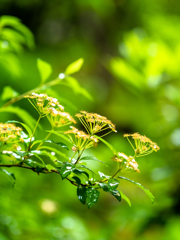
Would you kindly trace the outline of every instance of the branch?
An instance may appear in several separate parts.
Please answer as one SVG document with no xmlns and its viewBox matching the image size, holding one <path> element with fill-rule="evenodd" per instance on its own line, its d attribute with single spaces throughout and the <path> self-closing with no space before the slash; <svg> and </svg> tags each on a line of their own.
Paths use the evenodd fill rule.
<svg viewBox="0 0 180 240">
<path fill-rule="evenodd" d="M 36 168 L 24 166 L 22 165 L 7 165 L 9 164 L 5 165 L 7 164 L 4 164 L 0 165 L 0 167 L 18 167 L 28 169 L 33 171 L 34 172 L 38 173 L 36 169 Z M 41 173 L 47 174 L 50 173 L 56 173 L 60 175 L 60 174 L 57 170 L 53 170 L 49 171 L 45 168 L 41 168 L 41 169 L 47 171 L 45 172 L 38 172 Z M 75 183 L 75 182 L 70 179 L 66 177 L 66 179 L 70 182 L 72 182 L 70 183 L 76 186 L 77 186 L 79 185 Z M 89 186 L 86 184 L 80 184 L 83 186 Z"/>
<path fill-rule="evenodd" d="M 47 87 L 56 85 L 60 83 L 60 81 L 61 81 L 63 80 L 58 78 L 56 79 L 51 81 L 43 85 L 41 85 L 33 89 L 14 98 L 13 98 L 2 106 L 2 108 L 6 107 L 20 100 L 26 95 L 30 95 L 34 92 L 40 91 L 42 89 Z"/>
</svg>

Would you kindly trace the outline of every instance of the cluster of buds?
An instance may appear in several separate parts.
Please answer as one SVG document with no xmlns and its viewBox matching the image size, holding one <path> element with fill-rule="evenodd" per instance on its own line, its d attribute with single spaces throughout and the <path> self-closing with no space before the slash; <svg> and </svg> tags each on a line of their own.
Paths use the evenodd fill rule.
<svg viewBox="0 0 180 240">
<path fill-rule="evenodd" d="M 130 156 L 127 156 L 126 154 L 118 152 L 118 153 L 114 155 L 111 159 L 116 162 L 120 163 L 120 167 L 121 171 L 130 170 L 131 170 L 135 171 L 139 173 L 140 172 L 138 168 L 138 164 L 135 160 L 134 157 Z"/>
<path fill-rule="evenodd" d="M 153 152 L 153 151 L 157 152 L 160 149 L 158 145 L 145 136 L 143 136 L 138 133 L 133 133 L 135 134 L 124 134 L 124 137 L 126 137 L 134 150 L 135 154 L 135 157 L 139 157 L 147 155 Z M 134 140 L 134 144 L 130 141 L 129 137 L 130 137 Z"/>
<path fill-rule="evenodd" d="M 76 118 L 77 116 L 89 134 L 93 135 L 94 134 L 105 130 L 110 129 L 110 133 L 112 131 L 116 132 L 115 127 L 115 125 L 109 120 L 105 117 L 95 113 L 89 113 L 85 111 L 80 111 L 80 113 L 76 114 Z"/>
<path fill-rule="evenodd" d="M 65 134 L 69 134 L 68 135 L 74 146 L 73 149 L 79 151 L 83 149 L 86 149 L 92 147 L 96 147 L 99 140 L 95 137 L 85 133 L 86 132 L 81 131 L 74 127 L 71 127 L 71 130 L 66 131 Z"/>
<path fill-rule="evenodd" d="M 13 124 L 9 123 L 0 123 L 0 142 L 1 146 L 3 146 L 8 144 L 15 149 L 19 148 L 18 147 L 18 143 L 20 142 L 24 142 L 24 140 L 21 136 L 21 131 L 23 130 L 19 127 L 17 127 Z"/>
</svg>

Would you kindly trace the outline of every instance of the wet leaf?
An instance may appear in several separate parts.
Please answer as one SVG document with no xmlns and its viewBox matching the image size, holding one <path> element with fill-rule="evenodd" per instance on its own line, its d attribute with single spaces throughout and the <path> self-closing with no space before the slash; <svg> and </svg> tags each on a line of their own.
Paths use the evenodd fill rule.
<svg viewBox="0 0 180 240">
<path fill-rule="evenodd" d="M 88 188 L 86 191 L 87 196 L 86 200 L 87 202 L 88 208 L 91 208 L 96 202 L 97 204 L 97 202 L 99 198 L 100 192 L 94 188 Z"/>
<path fill-rule="evenodd" d="M 60 170 L 60 172 L 62 179 L 63 179 L 70 175 L 71 173 L 75 167 L 73 164 L 66 162 L 64 162 Z"/>
<path fill-rule="evenodd" d="M 78 198 L 79 199 L 81 203 L 85 204 L 87 195 L 86 192 L 86 187 L 84 186 L 78 186 L 77 190 L 77 194 Z"/>
<path fill-rule="evenodd" d="M 117 190 L 111 190 L 113 191 L 109 191 L 113 196 L 117 198 L 118 201 L 121 201 L 121 195 L 119 191 Z"/>
<path fill-rule="evenodd" d="M 108 184 L 104 183 L 99 183 L 99 185 L 104 191 L 108 192 L 109 191 L 109 187 Z"/>
<path fill-rule="evenodd" d="M 108 179 L 112 177 L 107 175 L 106 175 L 103 173 L 99 171 L 98 172 L 99 174 L 101 179 Z"/>
<path fill-rule="evenodd" d="M 108 180 L 108 185 L 110 190 L 114 190 L 118 187 L 119 183 L 119 181 L 117 179 L 111 178 Z"/>
<path fill-rule="evenodd" d="M 81 183 L 81 182 L 80 178 L 79 178 L 75 176 L 73 176 L 72 179 L 74 179 L 77 184 L 80 185 Z"/>
<path fill-rule="evenodd" d="M 87 178 L 88 179 L 89 179 L 89 175 L 86 171 L 82 170 L 75 168 L 77 169 L 73 169 L 73 171 L 76 175 L 77 174 L 81 175 L 82 174 L 86 176 Z"/>
</svg>

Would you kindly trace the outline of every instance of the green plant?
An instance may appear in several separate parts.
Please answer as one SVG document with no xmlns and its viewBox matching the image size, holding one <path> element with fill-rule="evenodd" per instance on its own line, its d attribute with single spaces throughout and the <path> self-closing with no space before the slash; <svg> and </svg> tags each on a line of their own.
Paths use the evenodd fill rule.
<svg viewBox="0 0 180 240">
<path fill-rule="evenodd" d="M 160 150 L 158 146 L 148 138 L 137 133 L 133 134 L 125 134 L 134 151 L 134 156 L 130 156 L 118 151 L 102 137 L 112 132 L 116 132 L 115 125 L 105 117 L 95 113 L 89 113 L 85 111 L 80 111 L 76 116 L 80 121 L 84 127 L 85 131 L 80 130 L 72 126 L 68 129 L 63 127 L 76 123 L 76 121 L 69 113 L 64 111 L 64 107 L 59 102 L 57 98 L 48 96 L 45 92 L 48 88 L 58 84 L 65 84 L 71 87 L 76 87 L 76 91 L 83 94 L 88 98 L 90 95 L 70 75 L 80 70 L 83 63 L 83 59 L 79 59 L 68 66 L 64 73 L 59 74 L 58 78 L 52 81 L 46 82 L 52 71 L 51 65 L 39 59 L 37 64 L 41 77 L 41 82 L 38 87 L 13 98 L 2 106 L 0 110 L 2 112 L 10 111 L 15 112 L 13 107 L 10 105 L 24 98 L 28 99 L 32 106 L 37 110 L 39 117 L 34 127 L 32 124 L 26 124 L 31 121 L 32 117 L 28 120 L 29 115 L 27 111 L 18 108 L 15 110 L 25 113 L 24 123 L 12 120 L 0 124 L 0 167 L 1 171 L 9 176 L 15 183 L 15 178 L 14 174 L 9 172 L 3 168 L 16 167 L 23 168 L 31 170 L 39 174 L 46 174 L 55 173 L 60 175 L 63 180 L 67 180 L 72 184 L 77 187 L 77 194 L 79 199 L 84 205 L 86 202 L 89 208 L 93 206 L 98 200 L 100 193 L 100 189 L 110 193 L 120 202 L 122 197 L 131 205 L 130 201 L 118 188 L 120 179 L 126 180 L 135 184 L 145 191 L 153 203 L 154 197 L 150 191 L 146 189 L 140 184 L 120 175 L 122 172 L 133 171 L 139 172 L 138 165 L 135 159 L 139 157 L 147 155 L 154 151 Z M 110 176 L 106 175 L 102 172 L 95 173 L 92 169 L 86 166 L 86 161 L 97 161 L 108 166 L 107 162 L 103 162 L 96 158 L 85 154 L 87 148 L 97 147 L 99 141 L 103 143 L 113 152 L 112 160 L 115 161 L 117 168 L 114 174 Z M 46 117 L 52 129 L 46 130 L 47 134 L 44 139 L 38 139 L 36 135 L 36 130 L 41 119 Z M 51 138 L 52 134 L 58 136 L 60 140 L 58 142 Z M 63 151 L 70 151 L 69 155 Z"/>
<path fill-rule="evenodd" d="M 10 120 L 5 123 L 0 123 L 0 170 L 11 178 L 14 186 L 16 176 L 5 168 L 15 167 L 29 169 L 39 174 L 42 173 L 46 174 L 53 173 L 59 174 L 62 179 L 66 179 L 72 184 L 77 187 L 77 194 L 79 199 L 84 205 L 86 202 L 89 208 L 93 206 L 98 200 L 101 189 L 113 195 L 120 202 L 122 197 L 131 205 L 130 201 L 118 188 L 120 179 L 126 180 L 131 182 L 143 189 L 153 202 L 154 198 L 150 191 L 146 189 L 140 184 L 133 181 L 125 177 L 121 176 L 121 172 L 134 171 L 139 172 L 138 165 L 135 159 L 160 149 L 157 145 L 148 138 L 137 133 L 133 134 L 125 134 L 130 144 L 134 150 L 134 156 L 130 156 L 118 151 L 108 142 L 103 137 L 112 132 L 116 132 L 115 125 L 105 117 L 95 113 L 89 113 L 85 111 L 81 111 L 75 116 L 82 124 L 85 131 L 80 130 L 72 126 L 67 129 L 67 125 L 76 124 L 76 120 L 67 112 L 64 111 L 64 106 L 59 103 L 59 101 L 74 106 L 66 99 L 62 99 L 60 95 L 52 89 L 53 86 L 60 85 L 65 85 L 72 88 L 76 94 L 81 94 L 90 99 L 92 98 L 87 91 L 79 85 L 78 81 L 71 75 L 79 71 L 82 65 L 84 60 L 81 58 L 69 65 L 63 73 L 60 73 L 56 79 L 49 81 L 48 80 L 52 72 L 52 66 L 40 59 L 37 60 L 37 65 L 40 75 L 40 82 L 38 86 L 28 92 L 21 94 L 17 93 L 11 86 L 5 86 L 1 96 L 2 102 L 6 101 L 0 109 L 0 113 L 7 112 L 15 114 L 23 121 Z M 22 24 L 19 19 L 11 16 L 2 16 L 0 19 L 0 63 L 2 66 L 6 59 L 14 67 L 14 59 L 18 60 L 16 54 L 22 51 L 24 47 L 32 48 L 34 45 L 33 36 L 27 27 Z M 86 166 L 86 161 L 96 161 L 108 166 L 108 163 L 100 160 L 90 155 L 86 155 L 87 149 L 97 147 L 99 142 L 103 143 L 112 151 L 113 155 L 111 159 L 116 163 L 116 170 L 111 176 L 106 175 L 102 172 L 95 173 L 91 168 Z M 28 111 L 12 104 L 25 98 L 28 100 L 37 111 L 39 115 L 37 121 L 30 115 Z M 47 118 L 52 129 L 45 131 L 46 135 L 43 139 L 37 139 L 37 129 L 42 118 Z M 53 134 L 61 140 L 54 141 Z M 134 143 L 129 139 L 133 139 Z"/>
<path fill-rule="evenodd" d="M 16 79 L 20 76 L 23 70 L 22 69 L 19 61 L 18 54 L 22 53 L 25 49 L 33 49 L 34 47 L 34 39 L 33 35 L 29 29 L 23 24 L 22 24 L 20 19 L 16 18 L 18 17 L 4 15 L 0 17 L 0 62 L 1 78 L 3 81 L 3 75 L 9 78 Z"/>
</svg>

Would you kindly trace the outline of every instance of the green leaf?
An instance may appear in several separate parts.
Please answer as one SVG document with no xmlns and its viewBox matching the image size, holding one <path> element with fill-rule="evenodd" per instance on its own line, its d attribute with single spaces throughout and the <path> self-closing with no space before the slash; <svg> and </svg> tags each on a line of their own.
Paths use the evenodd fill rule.
<svg viewBox="0 0 180 240">
<path fill-rule="evenodd" d="M 46 131 L 46 132 L 50 132 L 64 139 L 72 145 L 72 142 L 69 140 L 70 139 L 63 134 L 52 130 L 48 131 L 50 130 Z"/>
<path fill-rule="evenodd" d="M 110 166 L 106 163 L 94 157 L 90 156 L 84 156 L 86 157 L 82 157 L 80 160 L 80 161 L 83 160 L 90 160 L 97 161 L 101 163 L 106 165 L 108 167 Z"/>
<path fill-rule="evenodd" d="M 30 127 L 25 124 L 18 121 L 12 120 L 5 122 L 8 123 L 14 123 L 21 124 L 27 131 L 30 137 L 32 134 L 32 130 L 29 128 Z"/>
<path fill-rule="evenodd" d="M 87 201 L 88 208 L 91 208 L 98 200 L 100 193 L 99 191 L 94 188 L 88 188 L 86 191 L 87 197 L 86 201 Z"/>
<path fill-rule="evenodd" d="M 60 165 L 58 164 L 62 165 L 64 163 L 56 159 L 53 161 L 55 165 Z M 56 168 L 57 168 L 57 167 L 56 166 Z"/>
<path fill-rule="evenodd" d="M 110 148 L 113 153 L 116 154 L 117 152 L 114 147 L 102 138 L 96 135 L 92 135 L 95 136 L 97 138 Z"/>
<path fill-rule="evenodd" d="M 0 28 L 2 29 L 1 31 L 3 34 L 4 30 L 9 30 L 9 28 L 16 31 L 16 35 L 14 37 L 11 33 L 11 45 L 14 41 L 15 44 L 17 40 L 19 42 L 21 43 L 25 43 L 22 45 L 26 45 L 25 44 L 30 48 L 33 48 L 34 46 L 34 39 L 33 35 L 29 29 L 23 24 L 22 25 L 21 20 L 13 16 L 9 16 L 5 15 L 0 18 Z M 22 35 L 22 37 L 17 37 L 17 35 Z M 6 39 L 9 43 L 9 38 L 8 40 L 6 36 Z M 16 48 L 21 47 L 19 43 L 19 46 Z M 24 40 L 23 42 L 22 38 L 23 36 Z"/>
<path fill-rule="evenodd" d="M 38 148 L 40 149 L 44 149 L 48 150 L 52 152 L 54 152 L 60 156 L 66 159 L 67 160 L 69 160 L 69 158 L 64 154 L 55 148 L 47 146 L 42 146 Z"/>
<path fill-rule="evenodd" d="M 52 140 L 44 140 L 44 142 L 53 143 L 59 146 L 68 150 L 69 150 L 68 146 L 65 144 L 61 142 L 56 142 Z"/>
<path fill-rule="evenodd" d="M 29 152 L 21 151 L 16 151 L 15 153 L 20 156 L 23 157 L 27 155 L 28 153 Z"/>
<path fill-rule="evenodd" d="M 20 25 L 16 25 L 15 29 L 19 32 L 21 32 L 21 33 L 24 37 L 26 41 L 26 45 L 31 49 L 35 48 L 34 47 L 34 37 L 31 31 L 24 25 L 22 24 L 18 24 Z"/>
<path fill-rule="evenodd" d="M 121 201 L 121 195 L 119 191 L 117 190 L 111 190 L 113 191 L 109 191 L 112 195 L 118 199 L 118 201 Z"/>
<path fill-rule="evenodd" d="M 43 165 L 33 160 L 29 159 L 25 160 L 22 162 L 29 166 L 33 168 L 36 168 L 38 165 L 41 169 L 43 166 Z"/>
<path fill-rule="evenodd" d="M 78 82 L 74 77 L 68 76 L 66 78 L 67 83 L 69 84 L 67 85 L 68 84 L 64 84 L 66 85 L 72 88 L 75 94 L 82 94 L 82 95 L 90 100 L 92 100 L 92 96 L 83 88 L 82 88 Z"/>
<path fill-rule="evenodd" d="M 129 84 L 136 88 L 140 90 L 144 87 L 144 77 L 142 73 L 138 71 L 130 64 L 126 61 L 121 58 L 113 58 L 115 59 L 111 59 L 110 64 L 111 71 L 121 82 L 124 81 L 126 85 Z"/>
<path fill-rule="evenodd" d="M 111 178 L 108 180 L 108 185 L 110 190 L 114 190 L 118 187 L 119 183 L 119 181 L 117 179 Z"/>
<path fill-rule="evenodd" d="M 3 89 L 3 91 L 1 97 L 2 101 L 4 101 L 15 97 L 19 95 L 11 86 L 5 86 Z"/>
<path fill-rule="evenodd" d="M 75 176 L 73 176 L 72 179 L 74 179 L 77 184 L 80 185 L 81 183 L 81 182 L 80 178 L 79 178 Z"/>
<path fill-rule="evenodd" d="M 47 164 L 46 167 L 49 172 L 51 172 L 51 170 L 56 170 L 56 168 L 50 164 Z"/>
<path fill-rule="evenodd" d="M 111 178 L 108 180 L 108 184 L 103 182 L 102 182 L 98 184 L 104 191 L 112 193 L 118 186 L 119 185 L 119 181 L 113 178 Z"/>
<path fill-rule="evenodd" d="M 33 118 L 31 114 L 30 114 L 25 110 L 18 107 L 10 106 L 4 108 L 0 108 L 0 112 L 9 112 L 15 114 L 25 123 L 32 129 L 33 129 L 36 122 L 34 118 Z"/>
<path fill-rule="evenodd" d="M 43 155 L 48 157 L 55 165 L 56 163 L 54 162 L 55 160 L 59 163 L 63 163 L 59 161 L 58 161 L 56 156 L 50 152 L 48 152 L 44 150 L 38 151 L 40 150 L 34 150 L 29 153 L 34 152 L 39 155 Z"/>
<path fill-rule="evenodd" d="M 50 140 L 46 139 L 48 140 L 37 140 L 33 142 L 32 146 L 38 143 L 44 142 L 56 144 L 57 145 L 68 150 L 69 150 L 68 146 L 65 144 L 61 142 L 55 142 L 54 140 Z"/>
<path fill-rule="evenodd" d="M 0 153 L 2 156 L 5 155 L 12 158 L 12 155 L 16 160 L 20 161 L 22 160 L 22 158 L 21 160 L 22 156 L 16 152 L 10 151 L 3 151 L 3 154 Z"/>
<path fill-rule="evenodd" d="M 1 171 L 10 177 L 10 178 L 12 182 L 12 186 L 14 187 L 16 178 L 15 177 L 14 173 L 9 172 L 4 169 L 0 168 L 0 172 Z"/>
<path fill-rule="evenodd" d="M 155 198 L 151 192 L 147 189 L 142 186 L 141 184 L 129 179 L 128 178 L 119 176 L 118 178 L 120 178 L 130 182 L 136 185 L 144 191 L 150 199 L 153 204 L 154 202 L 154 198 Z"/>
<path fill-rule="evenodd" d="M 33 155 L 37 158 L 42 162 L 43 166 L 45 166 L 45 164 L 43 160 L 39 155 L 42 155 L 40 154 L 44 155 L 41 153 L 41 151 L 37 150 L 32 150 L 34 151 L 30 151 L 29 154 L 31 157 Z"/>
<path fill-rule="evenodd" d="M 18 18 L 13 16 L 3 15 L 0 19 L 0 25 L 1 27 L 8 26 L 17 26 L 15 25 L 20 24 L 20 19 L 18 19 Z"/>
<path fill-rule="evenodd" d="M 119 191 L 121 195 L 121 198 L 125 200 L 128 204 L 131 208 L 131 202 L 128 197 L 124 194 L 123 195 L 122 191 Z"/>
<path fill-rule="evenodd" d="M 48 79 L 52 72 L 52 68 L 50 64 L 40 59 L 37 59 L 37 66 L 40 73 L 41 79 L 41 84 L 42 84 Z"/>
<path fill-rule="evenodd" d="M 7 28 L 3 29 L 1 36 L 1 38 L 6 39 L 8 39 L 8 41 L 10 44 L 10 46 L 13 42 L 15 43 L 21 48 L 22 48 L 21 44 L 26 44 L 26 40 L 23 35 L 16 31 L 16 30 L 10 28 Z"/>
<path fill-rule="evenodd" d="M 84 186 L 78 186 L 77 189 L 77 193 L 78 199 L 79 199 L 81 203 L 85 204 L 86 200 L 86 195 L 87 197 L 86 192 L 86 187 Z"/>
<path fill-rule="evenodd" d="M 78 175 L 84 174 L 87 178 L 88 180 L 89 178 L 89 174 L 85 171 L 75 168 L 74 170 L 73 168 L 73 172 Z"/>
<path fill-rule="evenodd" d="M 78 164 L 78 166 L 77 164 L 78 168 L 82 168 L 86 169 L 92 173 L 92 176 L 96 175 L 95 174 L 95 172 L 89 168 L 84 165 Z"/>
<path fill-rule="evenodd" d="M 85 59 L 81 58 L 72 63 L 66 68 L 65 73 L 65 74 L 70 75 L 74 73 L 79 71 L 83 64 L 84 60 Z"/>
<path fill-rule="evenodd" d="M 93 101 L 93 97 L 92 96 L 86 89 L 81 87 L 80 92 L 83 96 L 92 101 Z"/>
<path fill-rule="evenodd" d="M 63 179 L 70 175 L 72 171 L 75 167 L 74 164 L 68 163 L 69 162 L 64 162 L 62 168 L 61 166 L 60 172 L 62 179 Z"/>
<path fill-rule="evenodd" d="M 100 183 L 98 184 L 104 191 L 108 192 L 109 191 L 109 187 L 108 184 L 104 183 Z"/>
<path fill-rule="evenodd" d="M 103 173 L 99 171 L 98 172 L 99 174 L 101 179 L 110 179 L 112 177 L 107 175 L 106 175 Z"/>
</svg>

